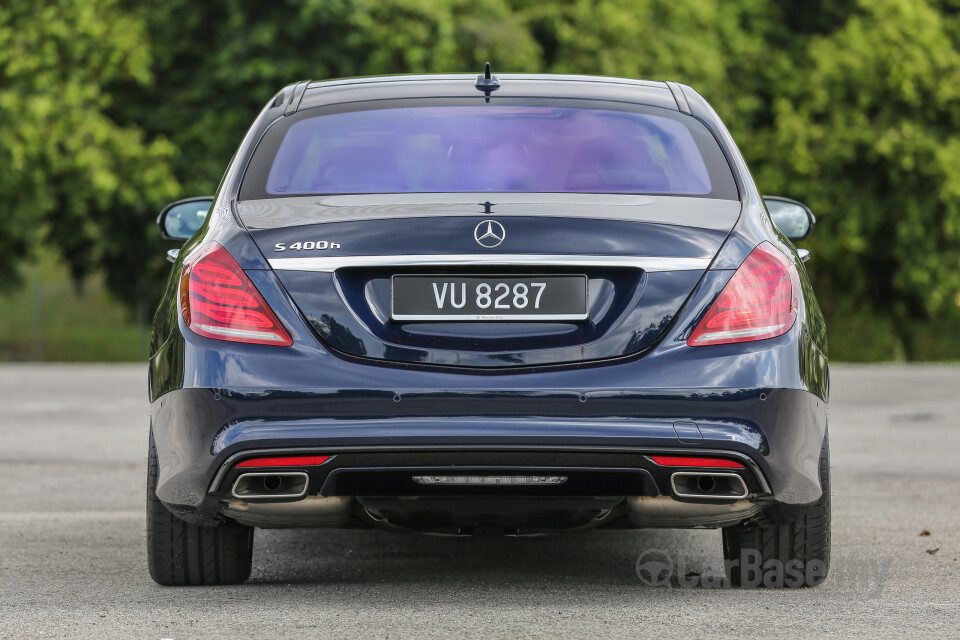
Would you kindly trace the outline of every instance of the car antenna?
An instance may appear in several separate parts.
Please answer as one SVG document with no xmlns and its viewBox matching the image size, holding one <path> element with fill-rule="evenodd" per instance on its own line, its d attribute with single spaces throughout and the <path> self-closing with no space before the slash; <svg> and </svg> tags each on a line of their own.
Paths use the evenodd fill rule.
<svg viewBox="0 0 960 640">
<path fill-rule="evenodd" d="M 491 75 L 491 64 L 488 60 L 485 65 L 485 71 L 483 75 L 478 76 L 475 85 L 478 90 L 484 92 L 486 102 L 490 102 L 490 94 L 500 88 L 500 82 L 497 76 Z"/>
</svg>

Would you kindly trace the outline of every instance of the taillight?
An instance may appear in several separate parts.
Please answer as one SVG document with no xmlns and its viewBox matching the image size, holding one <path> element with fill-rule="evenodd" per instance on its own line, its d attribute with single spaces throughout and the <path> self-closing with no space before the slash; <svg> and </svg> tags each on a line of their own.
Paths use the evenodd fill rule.
<svg viewBox="0 0 960 640">
<path fill-rule="evenodd" d="M 795 322 L 799 305 L 800 284 L 798 271 L 791 260 L 767 241 L 757 246 L 736 271 L 687 340 L 688 346 L 699 346 L 747 342 L 780 336 L 788 331 Z"/>
<path fill-rule="evenodd" d="M 237 342 L 289 346 L 293 341 L 254 285 L 232 257 L 221 245 L 212 242 L 185 261 L 180 283 L 180 305 L 184 321 L 191 330 L 204 337 Z"/>
</svg>

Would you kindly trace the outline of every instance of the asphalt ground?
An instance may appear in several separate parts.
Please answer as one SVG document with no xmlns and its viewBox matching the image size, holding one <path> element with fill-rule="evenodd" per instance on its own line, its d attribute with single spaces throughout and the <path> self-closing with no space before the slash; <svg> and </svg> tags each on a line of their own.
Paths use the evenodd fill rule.
<svg viewBox="0 0 960 640">
<path fill-rule="evenodd" d="M 535 538 L 444 538 L 373 531 L 297 530 L 257 531 L 252 579 L 234 587 L 161 588 L 147 575 L 144 539 L 144 497 L 148 415 L 144 366 L 6 365 L 0 373 L 0 638 L 82 637 L 157 638 L 522 638 L 853 637 L 960 637 L 960 366 L 834 366 L 830 415 L 834 493 L 832 570 L 822 587 L 796 591 L 714 588 L 723 574 L 720 531 L 604 531 Z M 637 573 L 638 558 L 656 552 L 674 565 L 672 586 L 650 586 Z"/>
</svg>

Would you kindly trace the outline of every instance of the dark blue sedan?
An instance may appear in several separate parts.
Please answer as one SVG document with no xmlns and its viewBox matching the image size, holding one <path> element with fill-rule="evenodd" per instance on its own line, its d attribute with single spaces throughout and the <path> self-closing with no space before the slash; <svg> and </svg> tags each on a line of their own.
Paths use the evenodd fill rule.
<svg viewBox="0 0 960 640">
<path fill-rule="evenodd" d="M 165 208 L 158 221 L 165 238 L 185 243 L 168 254 L 174 266 L 154 321 L 150 365 L 151 428 L 148 479 L 148 558 L 151 577 L 163 585 L 229 584 L 249 578 L 255 528 L 342 527 L 467 535 L 487 531 L 523 535 L 605 528 L 722 528 L 727 575 L 732 585 L 813 586 L 825 579 L 830 559 L 830 507 L 827 408 L 829 386 L 825 325 L 803 264 L 809 254 L 791 244 L 809 234 L 815 218 L 803 204 L 785 198 L 761 197 L 739 151 L 715 112 L 696 91 L 682 84 L 580 76 L 494 75 L 487 74 L 368 78 L 291 84 L 269 101 L 244 138 L 214 197 L 182 200 Z"/>
</svg>

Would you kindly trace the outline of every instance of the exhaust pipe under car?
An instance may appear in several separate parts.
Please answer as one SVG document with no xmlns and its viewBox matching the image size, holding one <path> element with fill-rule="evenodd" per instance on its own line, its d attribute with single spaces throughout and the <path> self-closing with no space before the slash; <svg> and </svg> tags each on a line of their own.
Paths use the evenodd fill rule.
<svg viewBox="0 0 960 640">
<path fill-rule="evenodd" d="M 233 497 L 243 500 L 256 499 L 282 499 L 299 498 L 306 495 L 309 477 L 305 471 L 292 472 L 245 473 L 239 476 L 233 485 L 232 492 Z"/>
<path fill-rule="evenodd" d="M 738 474 L 732 473 L 700 472 L 677 472 L 671 475 L 671 485 L 675 496 L 684 498 L 737 500 L 745 498 L 749 492 L 744 481 Z"/>
</svg>

